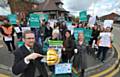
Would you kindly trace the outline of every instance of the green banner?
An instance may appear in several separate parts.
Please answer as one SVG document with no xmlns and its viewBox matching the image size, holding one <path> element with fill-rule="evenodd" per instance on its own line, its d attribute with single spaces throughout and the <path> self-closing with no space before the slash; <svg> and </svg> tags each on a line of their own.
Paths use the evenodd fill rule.
<svg viewBox="0 0 120 77">
<path fill-rule="evenodd" d="M 49 15 L 47 14 L 39 14 L 40 18 L 40 20 L 46 19 L 45 20 L 45 21 L 49 21 L 48 20 Z"/>
<path fill-rule="evenodd" d="M 87 44 L 90 40 L 92 36 L 91 37 L 92 33 L 92 30 L 90 29 L 86 29 L 84 30 L 85 40 Z"/>
<path fill-rule="evenodd" d="M 92 33 L 92 30 L 90 29 L 84 29 L 85 37 L 91 37 Z"/>
<path fill-rule="evenodd" d="M 23 41 L 19 41 L 18 43 L 17 41 L 17 46 L 19 47 L 25 44 L 24 43 Z"/>
<path fill-rule="evenodd" d="M 77 41 L 78 37 L 78 33 L 80 32 L 83 32 L 84 33 L 84 37 L 87 44 L 89 42 L 91 37 L 93 36 L 91 36 L 92 34 L 92 30 L 90 29 L 78 28 L 74 28 L 74 36 Z"/>
<path fill-rule="evenodd" d="M 87 11 L 83 11 L 79 13 L 80 19 L 80 21 L 87 21 Z"/>
<path fill-rule="evenodd" d="M 78 33 L 80 32 L 84 32 L 84 28 L 74 28 L 74 36 L 77 41 L 78 37 Z"/>
<path fill-rule="evenodd" d="M 58 41 L 49 40 L 48 43 L 49 41 L 49 45 L 60 46 L 63 44 L 63 41 L 60 40 Z"/>
<path fill-rule="evenodd" d="M 49 48 L 53 48 L 57 51 L 59 51 L 60 48 L 60 51 L 63 45 L 63 41 L 59 40 L 55 41 L 51 40 L 48 41 L 49 44 Z"/>
<path fill-rule="evenodd" d="M 38 14 L 30 14 L 30 20 L 29 21 L 31 29 L 32 28 L 39 28 L 40 26 L 40 19 Z"/>
<path fill-rule="evenodd" d="M 16 24 L 17 16 L 16 14 L 10 14 L 12 15 L 8 15 L 8 18 L 11 24 Z"/>
</svg>

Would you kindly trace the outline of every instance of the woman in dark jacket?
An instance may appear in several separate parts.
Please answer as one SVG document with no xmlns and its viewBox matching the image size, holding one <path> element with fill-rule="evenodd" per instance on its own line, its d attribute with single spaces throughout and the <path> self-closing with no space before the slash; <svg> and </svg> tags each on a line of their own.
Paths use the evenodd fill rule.
<svg viewBox="0 0 120 77">
<path fill-rule="evenodd" d="M 74 51 L 75 53 L 73 61 L 73 67 L 79 72 L 81 69 L 80 77 L 84 77 L 84 72 L 86 67 L 87 68 L 86 58 L 87 56 L 87 47 L 86 49 L 87 45 L 85 43 L 84 38 L 84 34 L 82 32 L 78 34 L 78 40 L 76 44 L 76 49 Z"/>
<path fill-rule="evenodd" d="M 74 54 L 74 49 L 75 43 L 71 36 L 71 33 L 68 29 L 65 33 L 65 40 L 64 38 L 63 43 L 62 56 L 62 61 L 65 62 L 69 62 L 67 61 L 71 60 L 71 58 Z"/>
<path fill-rule="evenodd" d="M 45 40 L 47 37 L 51 37 L 52 35 L 52 33 L 53 29 L 51 27 L 49 22 L 45 22 L 45 27 L 46 25 L 45 30 Z"/>
</svg>

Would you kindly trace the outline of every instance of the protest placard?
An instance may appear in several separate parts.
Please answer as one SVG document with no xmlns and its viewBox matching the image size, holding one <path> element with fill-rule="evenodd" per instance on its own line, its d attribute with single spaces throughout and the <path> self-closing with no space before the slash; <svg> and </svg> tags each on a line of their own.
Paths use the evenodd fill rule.
<svg viewBox="0 0 120 77">
<path fill-rule="evenodd" d="M 41 21 L 43 20 L 48 21 L 48 19 L 49 15 L 47 14 L 39 14 L 40 18 L 40 22 Z"/>
<path fill-rule="evenodd" d="M 20 33 L 21 31 L 19 27 L 14 27 L 14 29 L 16 33 Z"/>
<path fill-rule="evenodd" d="M 16 24 L 17 16 L 16 14 L 11 14 L 7 16 L 9 17 L 8 18 L 11 24 Z"/>
<path fill-rule="evenodd" d="M 92 28 L 93 27 L 96 21 L 96 16 L 93 16 L 89 18 L 88 26 L 89 24 Z"/>
<path fill-rule="evenodd" d="M 110 27 L 111 29 L 113 22 L 113 20 L 105 20 L 104 23 L 104 28 Z"/>
<path fill-rule="evenodd" d="M 39 15 L 37 14 L 30 14 L 29 23 L 31 28 L 39 28 L 40 26 L 40 22 Z"/>
<path fill-rule="evenodd" d="M 101 34 L 100 32 L 100 37 L 101 37 L 100 41 L 99 46 L 109 47 L 111 45 L 111 41 L 110 36 L 111 38 L 111 33 L 109 32 L 102 32 Z"/>
<path fill-rule="evenodd" d="M 79 32 L 83 32 L 84 34 L 84 28 L 74 28 L 74 36 L 77 41 L 78 37 L 78 34 Z"/>
<path fill-rule="evenodd" d="M 81 11 L 79 14 L 80 17 L 80 21 L 87 21 L 87 11 Z"/>
<path fill-rule="evenodd" d="M 21 27 L 22 31 L 22 33 L 23 33 L 28 30 L 32 30 L 31 29 L 30 27 Z"/>
</svg>

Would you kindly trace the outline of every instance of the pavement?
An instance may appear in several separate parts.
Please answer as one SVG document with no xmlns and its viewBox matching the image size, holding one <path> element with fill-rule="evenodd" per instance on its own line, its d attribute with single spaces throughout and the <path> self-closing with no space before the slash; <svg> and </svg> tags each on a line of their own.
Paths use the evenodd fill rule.
<svg viewBox="0 0 120 77">
<path fill-rule="evenodd" d="M 120 31 L 119 29 L 115 27 L 113 32 L 117 38 L 116 38 L 114 43 L 114 47 L 111 51 L 110 49 L 107 55 L 107 58 L 105 62 L 105 63 L 100 62 L 100 61 L 95 59 L 93 56 L 89 55 L 87 57 L 87 64 L 88 68 L 86 70 L 86 77 L 120 77 L 119 71 L 120 69 L 119 61 L 120 57 L 118 56 L 120 56 L 119 51 L 120 53 L 120 44 L 119 42 L 120 36 L 119 36 Z M 6 48 L 5 44 L 3 43 L 1 37 L 0 40 L 0 77 L 20 77 L 18 76 L 13 75 L 11 71 L 11 67 L 12 67 L 14 59 L 14 55 L 9 53 Z M 119 32 L 117 32 L 118 30 Z"/>
</svg>

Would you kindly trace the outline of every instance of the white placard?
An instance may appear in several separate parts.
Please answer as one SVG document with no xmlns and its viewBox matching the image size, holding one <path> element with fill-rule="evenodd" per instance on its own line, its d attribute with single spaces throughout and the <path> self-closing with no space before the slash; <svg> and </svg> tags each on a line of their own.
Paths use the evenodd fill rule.
<svg viewBox="0 0 120 77">
<path fill-rule="evenodd" d="M 111 33 L 109 32 L 102 32 L 101 34 L 100 32 L 100 37 L 101 37 L 100 41 L 99 46 L 109 47 L 111 44 Z"/>
<path fill-rule="evenodd" d="M 89 19 L 89 23 L 88 24 L 93 27 L 96 21 L 96 16 L 91 17 Z"/>
<path fill-rule="evenodd" d="M 28 30 L 32 30 L 31 29 L 30 27 L 22 27 L 22 31 L 23 33 Z"/>
<path fill-rule="evenodd" d="M 105 20 L 104 23 L 104 28 L 110 27 L 111 29 L 113 22 L 113 20 Z"/>
<path fill-rule="evenodd" d="M 72 64 L 70 63 L 63 63 L 59 64 L 56 64 L 55 67 L 55 74 L 63 74 L 72 73 Z"/>
<path fill-rule="evenodd" d="M 19 27 L 14 27 L 16 33 L 20 33 L 21 31 Z"/>
<path fill-rule="evenodd" d="M 12 41 L 12 37 L 10 37 L 4 36 L 4 40 L 7 41 Z"/>
<path fill-rule="evenodd" d="M 50 22 L 50 26 L 53 28 L 54 28 L 54 24 L 57 23 L 57 20 L 52 19 L 47 21 Z"/>
</svg>

